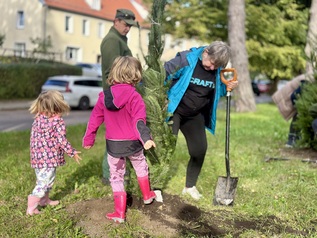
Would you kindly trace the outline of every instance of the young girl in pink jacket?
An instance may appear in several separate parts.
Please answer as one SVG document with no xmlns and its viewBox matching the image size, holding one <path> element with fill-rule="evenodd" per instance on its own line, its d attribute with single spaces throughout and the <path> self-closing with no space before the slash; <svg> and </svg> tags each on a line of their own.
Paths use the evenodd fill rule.
<svg viewBox="0 0 317 238">
<path fill-rule="evenodd" d="M 143 149 L 147 150 L 156 145 L 151 138 L 150 131 L 146 124 L 146 109 L 145 104 L 141 96 L 136 90 L 135 85 L 141 81 L 142 75 L 142 68 L 140 63 L 136 58 L 129 56 L 123 57 L 117 57 L 112 66 L 108 79 L 109 88 L 99 95 L 97 103 L 92 111 L 83 140 L 83 147 L 88 150 L 94 145 L 96 134 L 99 127 L 102 123 L 105 123 L 106 129 L 106 144 L 108 156 L 108 162 L 110 169 L 110 183 L 112 188 L 114 200 L 114 212 L 106 214 L 106 217 L 120 223 L 125 222 L 126 203 L 127 197 L 124 186 L 124 176 L 126 168 L 126 164 L 125 157 L 129 158 L 136 173 L 138 181 L 143 197 L 144 203 L 149 204 L 156 198 L 156 194 L 151 190 L 148 175 L 148 165 L 145 157 L 143 153 Z"/>
</svg>

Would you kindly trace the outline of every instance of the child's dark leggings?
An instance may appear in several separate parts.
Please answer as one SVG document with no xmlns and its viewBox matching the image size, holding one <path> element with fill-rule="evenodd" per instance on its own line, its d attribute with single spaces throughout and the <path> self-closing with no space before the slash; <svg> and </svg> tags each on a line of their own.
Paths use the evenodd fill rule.
<svg viewBox="0 0 317 238">
<path fill-rule="evenodd" d="M 195 116 L 189 117 L 185 117 L 175 113 L 172 119 L 173 123 L 172 126 L 173 134 L 177 135 L 180 129 L 186 140 L 187 145 L 189 154 L 190 155 L 190 159 L 187 166 L 186 179 L 186 187 L 191 187 L 195 186 L 203 164 L 207 148 L 207 141 L 205 127 L 205 123 L 203 115 L 199 114 Z"/>
</svg>

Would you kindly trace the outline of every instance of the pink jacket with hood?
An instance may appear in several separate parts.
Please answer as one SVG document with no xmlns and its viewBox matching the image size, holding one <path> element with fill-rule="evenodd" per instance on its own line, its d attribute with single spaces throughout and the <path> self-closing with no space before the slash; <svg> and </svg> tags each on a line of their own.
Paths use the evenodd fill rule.
<svg viewBox="0 0 317 238">
<path fill-rule="evenodd" d="M 100 93 L 97 103 L 92 111 L 83 140 L 83 146 L 92 146 L 95 141 L 96 134 L 100 125 L 105 122 L 106 130 L 105 139 L 106 137 L 107 152 L 114 157 L 121 157 L 133 155 L 143 149 L 143 146 L 146 141 L 151 140 L 150 130 L 146 125 L 146 109 L 145 104 L 140 94 L 136 90 L 134 86 L 129 84 L 115 84 L 105 91 Z"/>
</svg>

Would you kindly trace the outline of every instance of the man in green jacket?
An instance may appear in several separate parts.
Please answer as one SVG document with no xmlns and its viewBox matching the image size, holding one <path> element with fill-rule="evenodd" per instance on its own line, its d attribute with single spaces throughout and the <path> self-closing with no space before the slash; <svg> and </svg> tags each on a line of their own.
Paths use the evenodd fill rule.
<svg viewBox="0 0 317 238">
<path fill-rule="evenodd" d="M 130 10 L 126 9 L 117 9 L 116 15 L 113 24 L 108 33 L 103 39 L 100 46 L 102 65 L 102 72 L 103 86 L 104 90 L 107 87 L 106 80 L 110 71 L 113 62 L 116 57 L 121 56 L 132 56 L 131 50 L 129 48 L 127 44 L 128 39 L 126 35 L 128 34 L 132 26 L 138 26 L 137 22 L 135 21 L 135 17 L 134 13 Z"/>
<path fill-rule="evenodd" d="M 131 50 L 129 48 L 127 44 L 128 39 L 126 35 L 128 34 L 132 26 L 138 26 L 138 24 L 135 20 L 135 15 L 131 10 L 125 9 L 117 9 L 115 18 L 112 26 L 107 34 L 103 39 L 100 46 L 101 56 L 102 75 L 103 87 L 104 91 L 107 87 L 106 81 L 108 77 L 112 64 L 116 57 L 121 56 L 132 56 Z M 108 185 L 110 176 L 109 167 L 107 160 L 107 151 L 105 153 L 102 165 L 103 176 L 102 181 L 103 183 Z"/>
</svg>

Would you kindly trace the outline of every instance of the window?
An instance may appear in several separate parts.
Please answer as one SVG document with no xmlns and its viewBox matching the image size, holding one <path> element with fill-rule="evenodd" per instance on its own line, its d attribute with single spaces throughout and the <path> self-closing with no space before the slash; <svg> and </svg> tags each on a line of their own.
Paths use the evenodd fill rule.
<svg viewBox="0 0 317 238">
<path fill-rule="evenodd" d="M 65 19 L 65 31 L 69 33 L 72 33 L 73 31 L 73 20 L 71 16 L 66 16 Z"/>
<path fill-rule="evenodd" d="M 76 81 L 75 80 L 74 85 L 86 86 L 93 87 L 100 87 L 102 86 L 102 82 L 101 80 L 97 81 L 99 80 L 78 80 L 80 81 Z"/>
<path fill-rule="evenodd" d="M 83 21 L 83 27 L 82 31 L 83 35 L 84 35 L 88 36 L 89 34 L 89 21 L 85 19 Z"/>
<path fill-rule="evenodd" d="M 98 25 L 98 33 L 97 33 L 99 38 L 103 38 L 104 36 L 104 24 L 101 22 L 99 22 Z"/>
<path fill-rule="evenodd" d="M 96 10 L 100 10 L 101 8 L 101 1 L 99 0 L 93 0 L 92 8 Z"/>
<path fill-rule="evenodd" d="M 17 14 L 17 28 L 20 29 L 24 28 L 25 22 L 24 16 L 24 12 L 22 11 L 18 11 Z"/>
<path fill-rule="evenodd" d="M 16 56 L 25 57 L 26 47 L 25 43 L 15 43 L 14 48 L 14 55 Z"/>
<path fill-rule="evenodd" d="M 98 11 L 101 9 L 101 0 L 86 0 L 86 2 L 90 7 L 91 8 L 95 10 L 99 10 Z"/>
<path fill-rule="evenodd" d="M 67 47 L 66 50 L 66 59 L 72 61 L 77 61 L 78 59 L 79 48 L 73 47 Z"/>
<path fill-rule="evenodd" d="M 69 83 L 70 82 L 59 80 L 47 80 L 44 85 L 49 86 L 47 85 L 52 86 L 59 86 L 66 87 Z"/>
</svg>

